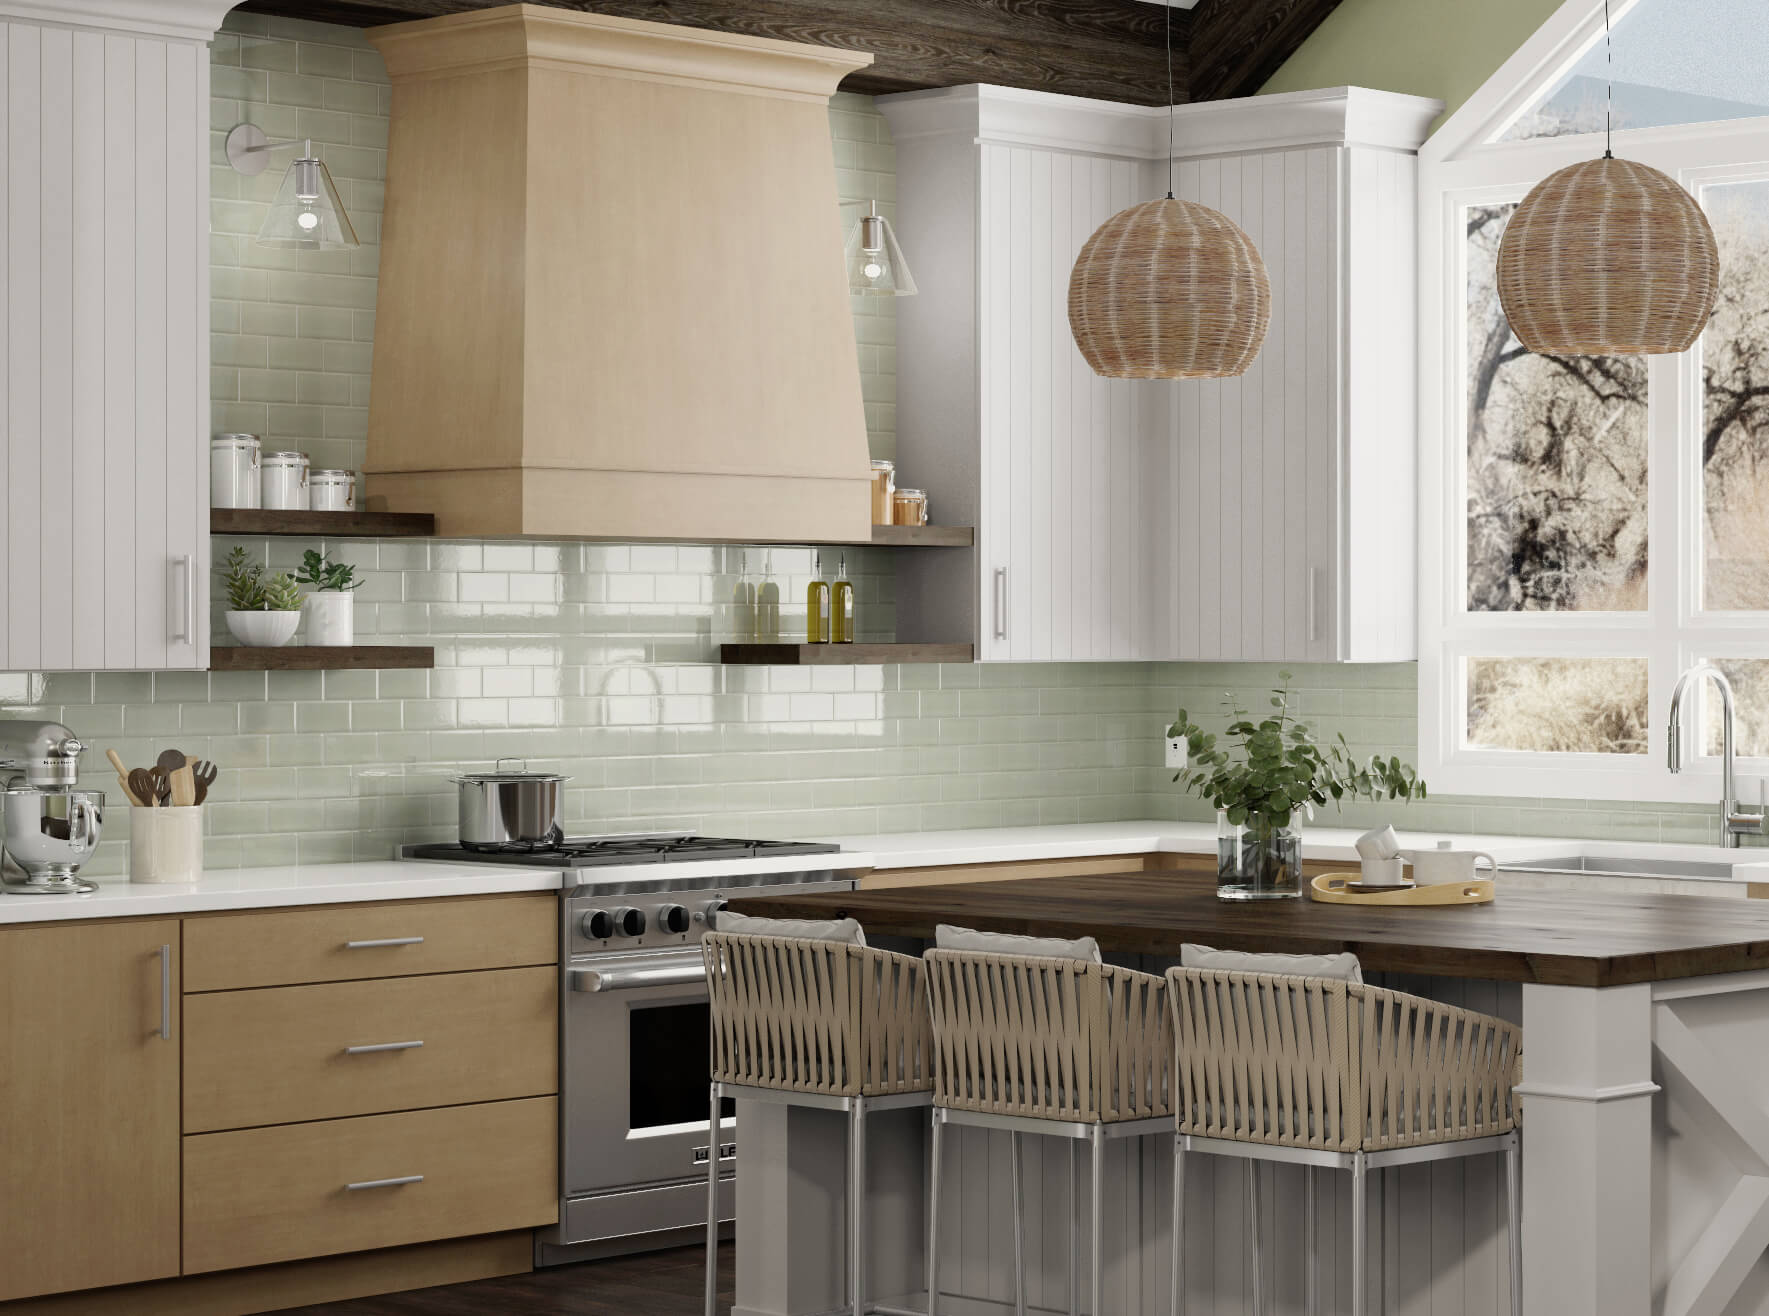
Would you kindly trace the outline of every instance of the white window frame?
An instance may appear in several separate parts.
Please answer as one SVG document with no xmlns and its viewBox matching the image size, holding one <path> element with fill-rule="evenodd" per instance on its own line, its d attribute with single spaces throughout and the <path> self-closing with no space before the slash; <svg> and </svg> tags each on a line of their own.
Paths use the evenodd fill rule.
<svg viewBox="0 0 1769 1316">
<path fill-rule="evenodd" d="M 1601 154 L 1601 133 L 1501 143 L 1491 140 L 1542 95 L 1603 37 L 1603 0 L 1568 0 L 1420 150 L 1420 390 L 1419 767 L 1434 791 L 1442 794 L 1710 803 L 1719 799 L 1719 763 L 1688 736 L 1682 773 L 1669 771 L 1667 723 L 1671 691 L 1679 671 L 1702 657 L 1769 657 L 1769 613 L 1701 613 L 1698 593 L 1702 527 L 1699 445 L 1681 442 L 1678 434 L 1700 433 L 1699 345 L 1683 355 L 1648 357 L 1648 610 L 1642 613 L 1469 613 L 1466 608 L 1465 207 L 1520 200 L 1535 183 L 1556 169 Z M 1468 657 L 1637 655 L 1648 661 L 1649 744 L 1645 755 L 1556 754 L 1467 748 L 1462 741 L 1466 714 L 1463 666 Z M 1712 183 L 1769 179 L 1769 117 L 1615 133 L 1615 154 L 1659 168 L 1693 191 Z M 1739 795 L 1750 802 L 1769 784 L 1769 759 L 1740 759 Z M 1637 0 L 1611 6 L 1618 25 Z"/>
</svg>

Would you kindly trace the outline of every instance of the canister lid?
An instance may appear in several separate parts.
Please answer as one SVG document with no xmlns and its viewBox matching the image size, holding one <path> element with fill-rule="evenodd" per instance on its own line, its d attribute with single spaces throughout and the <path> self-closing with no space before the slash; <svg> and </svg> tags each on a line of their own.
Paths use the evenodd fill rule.
<svg viewBox="0 0 1769 1316">
<path fill-rule="evenodd" d="M 212 446 L 223 447 L 256 448 L 261 444 L 258 436 L 247 433 L 225 433 L 212 436 Z"/>
<path fill-rule="evenodd" d="M 894 462 L 883 459 L 873 459 L 871 462 L 871 470 L 880 472 L 887 471 L 894 471 Z"/>
<path fill-rule="evenodd" d="M 267 454 L 265 458 L 266 462 L 305 464 L 308 460 L 306 454 L 296 451 L 280 451 Z"/>
<path fill-rule="evenodd" d="M 354 480 L 354 472 L 340 469 L 317 469 L 310 472 L 310 478 L 315 481 L 334 481 Z"/>
</svg>

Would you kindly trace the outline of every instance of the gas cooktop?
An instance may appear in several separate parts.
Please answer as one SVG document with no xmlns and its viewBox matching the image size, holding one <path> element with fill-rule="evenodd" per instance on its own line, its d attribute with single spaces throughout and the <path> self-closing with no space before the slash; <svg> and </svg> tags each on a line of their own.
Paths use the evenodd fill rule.
<svg viewBox="0 0 1769 1316">
<path fill-rule="evenodd" d="M 459 844 L 410 845 L 401 852 L 408 858 L 480 863 L 487 862 L 546 868 L 575 868 L 713 860 L 756 859 L 773 857 L 840 853 L 838 844 L 740 839 L 673 833 L 669 834 L 568 838 L 555 845 L 534 847 L 516 846 L 485 850 L 471 849 Z"/>
</svg>

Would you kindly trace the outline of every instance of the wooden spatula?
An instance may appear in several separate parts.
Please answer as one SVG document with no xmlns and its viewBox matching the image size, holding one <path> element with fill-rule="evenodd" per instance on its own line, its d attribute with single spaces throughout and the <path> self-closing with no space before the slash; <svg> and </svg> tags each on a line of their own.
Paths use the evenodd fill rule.
<svg viewBox="0 0 1769 1316">
<path fill-rule="evenodd" d="M 129 771 L 125 766 L 114 748 L 106 749 L 106 757 L 115 769 L 117 773 L 119 785 L 125 796 L 133 806 L 142 807 L 145 802 L 136 795 L 129 782 Z"/>
<path fill-rule="evenodd" d="M 159 779 L 155 770 L 147 769 L 135 769 L 128 772 L 127 785 L 132 797 L 140 801 L 144 807 L 156 807 L 158 803 L 158 795 Z"/>
</svg>

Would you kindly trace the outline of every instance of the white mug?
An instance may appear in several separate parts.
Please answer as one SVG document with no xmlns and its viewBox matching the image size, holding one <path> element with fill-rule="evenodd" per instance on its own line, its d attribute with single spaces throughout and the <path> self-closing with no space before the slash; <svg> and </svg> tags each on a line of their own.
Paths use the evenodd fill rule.
<svg viewBox="0 0 1769 1316">
<path fill-rule="evenodd" d="M 1406 861 L 1399 857 L 1386 858 L 1366 858 L 1361 861 L 1361 884 L 1366 887 L 1399 887 L 1410 885 L 1405 873 Z"/>
<path fill-rule="evenodd" d="M 1485 860 L 1489 868 L 1488 877 L 1496 877 L 1497 867 L 1496 858 L 1485 852 L 1453 849 L 1450 840 L 1438 841 L 1436 848 L 1428 850 L 1402 850 L 1401 855 L 1413 864 L 1415 882 L 1422 885 L 1468 882 L 1475 879 L 1478 861 Z"/>
<path fill-rule="evenodd" d="M 1361 859 L 1391 859 L 1400 853 L 1397 837 L 1391 825 L 1385 825 L 1365 833 L 1356 839 L 1355 847 Z"/>
</svg>

